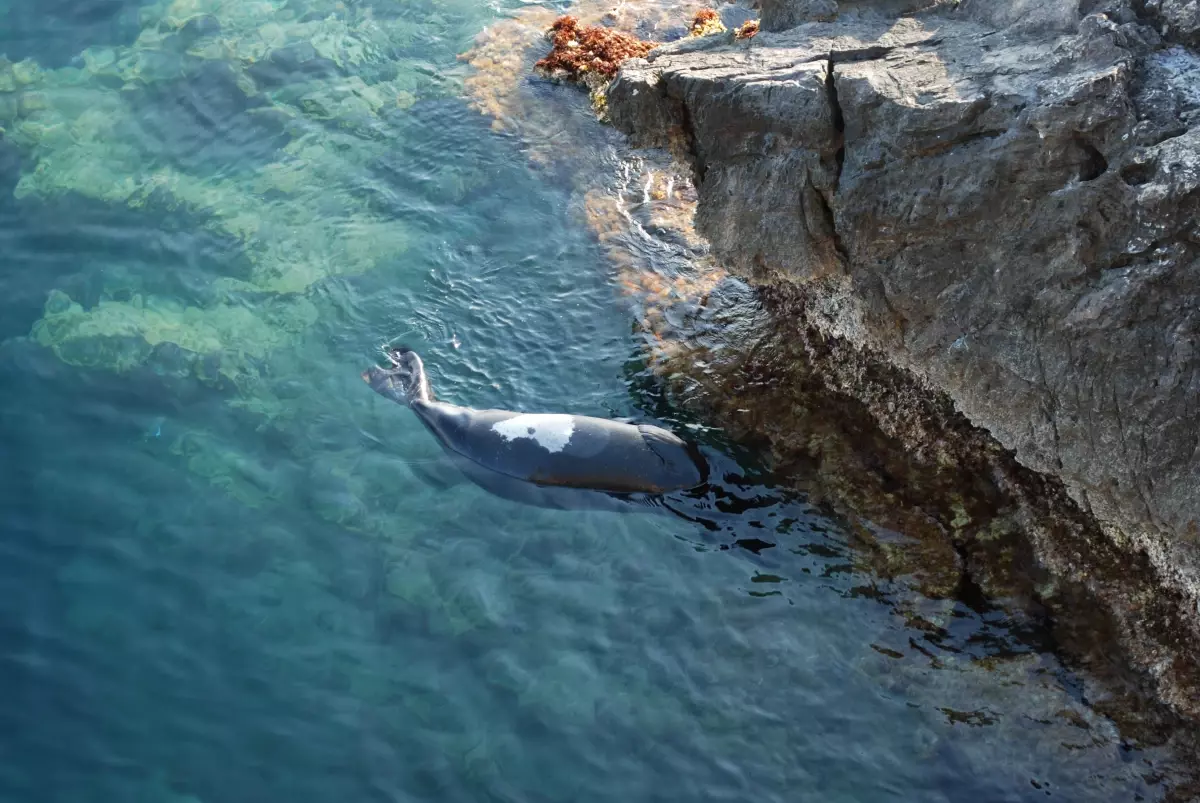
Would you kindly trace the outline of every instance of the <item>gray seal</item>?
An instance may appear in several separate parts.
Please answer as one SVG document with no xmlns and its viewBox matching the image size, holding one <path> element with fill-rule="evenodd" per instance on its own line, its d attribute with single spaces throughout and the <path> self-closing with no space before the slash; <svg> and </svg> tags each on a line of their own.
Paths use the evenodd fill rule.
<svg viewBox="0 0 1200 803">
<path fill-rule="evenodd" d="M 421 357 L 406 347 L 385 352 L 391 367 L 373 366 L 362 374 L 362 379 L 381 395 L 411 409 L 451 457 L 456 467 L 475 483 L 497 495 L 546 507 L 579 507 L 578 491 L 595 492 L 610 496 L 657 495 L 698 488 L 708 481 L 708 465 L 696 447 L 670 432 L 654 425 L 628 423 L 587 416 L 556 413 L 525 413 L 503 410 L 467 408 L 435 399 Z"/>
</svg>

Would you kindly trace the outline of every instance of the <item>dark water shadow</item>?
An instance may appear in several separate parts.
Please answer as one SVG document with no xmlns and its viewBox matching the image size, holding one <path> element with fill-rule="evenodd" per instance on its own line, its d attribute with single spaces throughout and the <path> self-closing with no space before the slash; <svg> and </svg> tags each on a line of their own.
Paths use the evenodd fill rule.
<svg viewBox="0 0 1200 803">
<path fill-rule="evenodd" d="M 137 143 L 138 150 L 150 164 L 167 163 L 185 171 L 206 175 L 249 170 L 270 162 L 289 140 L 288 115 L 273 106 L 269 99 L 260 93 L 248 93 L 240 86 L 235 68 L 223 61 L 181 57 L 181 77 L 171 80 L 152 83 L 126 94 L 132 110 L 127 126 L 118 135 Z"/>
<path fill-rule="evenodd" d="M 139 16 L 140 0 L 5 0 L 0 6 L 0 54 L 15 62 L 30 57 L 49 70 L 66 66 L 83 50 L 89 47 L 119 46 L 132 43 L 140 31 Z"/>
<path fill-rule="evenodd" d="M 239 243 L 205 229 L 196 217 L 184 211 L 160 212 L 148 218 L 145 211 L 115 206 L 74 194 L 48 199 L 28 197 L 18 200 L 9 195 L 0 195 L 0 293 L 0 340 L 28 334 L 33 323 L 41 316 L 51 290 L 60 290 L 88 309 L 103 299 L 128 302 L 136 294 L 155 294 L 177 299 L 184 303 L 199 305 L 214 298 L 213 276 L 248 277 L 250 270 Z M 11 168 L 10 176 L 18 174 L 22 163 L 15 155 L 9 159 L 0 140 L 0 169 Z"/>
<path fill-rule="evenodd" d="M 862 577 L 850 594 L 878 600 L 907 618 L 914 599 L 953 601 L 956 610 L 949 624 L 931 625 L 919 616 L 910 620 L 923 635 L 898 646 L 881 646 L 889 654 L 914 649 L 936 662 L 940 653 L 960 654 L 982 662 L 1028 653 L 1048 655 L 1060 664 L 1063 688 L 1075 690 L 1079 700 L 1116 723 L 1129 750 L 1167 747 L 1169 754 L 1149 776 L 1163 782 L 1167 800 L 1190 800 L 1200 776 L 1200 730 L 1157 699 L 1145 677 L 1130 669 L 1105 611 L 1076 577 L 1052 577 L 1033 549 L 1034 528 L 1044 528 L 1101 564 L 1109 558 L 1101 540 L 1084 546 L 1069 501 L 1055 487 L 1029 479 L 1007 454 L 938 399 L 928 401 L 924 418 L 899 419 L 915 433 L 907 441 L 885 430 L 866 403 L 836 389 L 839 376 L 820 372 L 853 352 L 839 352 L 840 343 L 807 328 L 788 289 L 755 290 L 732 278 L 720 284 L 702 305 L 674 317 L 672 335 L 687 347 L 654 370 L 632 365 L 631 390 L 650 407 L 681 422 L 702 421 L 719 437 L 770 457 L 778 484 L 796 491 L 842 525 L 847 536 L 844 563 L 836 571 L 857 572 Z M 882 399 L 911 397 L 892 369 L 860 365 L 857 377 Z M 909 444 L 926 443 L 924 453 Z"/>
</svg>

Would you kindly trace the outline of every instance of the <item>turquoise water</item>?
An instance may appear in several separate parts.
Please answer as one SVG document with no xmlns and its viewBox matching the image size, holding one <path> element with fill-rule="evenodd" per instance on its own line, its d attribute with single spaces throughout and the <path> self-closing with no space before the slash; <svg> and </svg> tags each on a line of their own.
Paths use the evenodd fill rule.
<svg viewBox="0 0 1200 803">
<path fill-rule="evenodd" d="M 16 801 L 717 800 L 886 801 L 1159 800 L 1164 792 L 1154 750 L 1130 744 L 1085 701 L 1087 684 L 1045 650 L 1045 641 L 981 602 L 924 599 L 905 583 L 855 571 L 843 524 L 764 480 L 753 456 L 705 439 L 720 482 L 712 496 L 686 504 L 710 526 L 667 515 L 538 510 L 497 499 L 471 485 L 430 481 L 438 450 L 411 414 L 373 394 L 358 377 L 384 341 L 420 348 L 439 396 L 464 404 L 638 418 L 686 429 L 657 396 L 607 258 L 571 209 L 572 187 L 530 167 L 520 140 L 497 132 L 463 98 L 461 54 L 481 29 L 521 5 L 473 0 L 129 3 L 0 1 L 0 297 L 0 612 L 0 797 Z"/>
</svg>

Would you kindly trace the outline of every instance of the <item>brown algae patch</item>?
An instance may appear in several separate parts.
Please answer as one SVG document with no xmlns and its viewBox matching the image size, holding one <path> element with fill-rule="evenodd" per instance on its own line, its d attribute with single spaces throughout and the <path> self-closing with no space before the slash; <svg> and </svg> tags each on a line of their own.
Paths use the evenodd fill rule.
<svg viewBox="0 0 1200 803">
<path fill-rule="evenodd" d="M 688 36 L 693 37 L 700 37 L 727 32 L 727 29 L 722 22 L 719 13 L 710 8 L 700 9 L 694 17 L 690 26 Z"/>
<path fill-rule="evenodd" d="M 478 35 L 472 47 L 459 57 L 475 70 L 464 82 L 469 100 L 478 111 L 493 118 L 493 126 L 499 130 L 516 130 L 532 142 L 561 130 L 562 112 L 556 115 L 559 124 L 555 126 L 550 119 L 543 120 L 548 105 L 543 98 L 533 98 L 527 76 L 538 71 L 534 65 L 548 57 L 546 45 L 556 32 L 551 28 L 560 15 L 542 6 L 528 6 L 510 17 L 491 26 Z M 686 34 L 686 23 L 705 7 L 701 3 L 672 0 L 623 0 L 617 4 L 596 0 L 582 0 L 572 6 L 570 15 L 577 30 L 598 27 L 622 35 L 635 42 L 660 42 Z M 592 77 L 587 85 L 596 101 L 600 87 L 608 83 L 599 72 L 588 69 Z M 650 38 L 641 39 L 648 31 Z"/>
<path fill-rule="evenodd" d="M 458 58 L 473 67 L 474 73 L 463 81 L 473 108 L 492 119 L 492 128 L 502 130 L 518 121 L 525 115 L 525 107 L 520 94 L 520 77 L 528 71 L 529 53 L 555 19 L 554 11 L 532 5 L 516 16 L 488 28 L 477 37 L 473 47 Z"/>
<path fill-rule="evenodd" d="M 551 52 L 535 64 L 535 68 L 554 78 L 560 78 L 589 87 L 592 105 L 600 119 L 606 118 L 607 102 L 606 89 L 624 61 L 634 58 L 644 58 L 658 43 L 650 41 L 642 41 L 631 35 L 605 26 L 593 25 L 581 27 L 577 18 L 568 15 L 558 18 L 552 25 L 548 34 L 552 44 Z"/>
<path fill-rule="evenodd" d="M 757 20 L 748 20 L 741 26 L 734 30 L 734 35 L 735 39 L 743 40 L 752 38 L 758 34 L 760 30 L 760 22 Z"/>
<path fill-rule="evenodd" d="M 572 48 L 569 43 L 598 42 L 612 48 L 600 57 L 612 64 L 616 57 L 642 53 L 651 42 L 639 39 L 635 32 L 663 32 L 662 40 L 687 34 L 686 22 L 703 9 L 702 4 L 629 0 L 616 6 L 587 0 L 574 4 L 569 21 L 533 5 L 480 33 L 471 49 L 459 56 L 474 69 L 464 82 L 472 106 L 492 119 L 492 127 L 519 136 L 533 165 L 569 183 L 574 190 L 573 207 L 606 248 L 617 272 L 660 270 L 636 244 L 647 242 L 647 233 L 657 240 L 671 239 L 697 254 L 708 250 L 692 225 L 697 201 L 683 135 L 669 160 L 655 154 L 628 161 L 620 154 L 615 165 L 613 155 L 623 153 L 623 137 L 602 124 L 604 91 L 610 79 L 609 69 L 582 69 L 566 82 L 582 84 L 591 91 L 591 110 L 577 91 L 543 92 L 545 82 L 569 78 L 563 62 L 587 68 L 586 47 Z M 557 58 L 555 50 L 572 50 Z"/>
<path fill-rule="evenodd" d="M 611 28 L 595 25 L 581 27 L 577 18 L 568 15 L 558 18 L 550 28 L 551 52 L 535 64 L 536 68 L 552 75 L 562 75 L 571 80 L 584 83 L 592 76 L 600 76 L 603 81 L 615 76 L 622 62 L 632 58 L 643 58 L 659 43 L 640 40 L 633 36 Z"/>
</svg>

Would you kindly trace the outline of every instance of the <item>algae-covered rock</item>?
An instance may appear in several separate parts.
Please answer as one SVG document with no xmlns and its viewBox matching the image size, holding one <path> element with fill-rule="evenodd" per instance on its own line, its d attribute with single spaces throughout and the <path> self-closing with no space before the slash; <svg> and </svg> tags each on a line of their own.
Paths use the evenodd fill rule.
<svg viewBox="0 0 1200 803">
<path fill-rule="evenodd" d="M 390 600 L 384 604 L 393 614 L 416 619 L 431 632 L 461 637 L 487 626 L 492 619 L 488 605 L 481 591 L 462 578 L 446 576 L 445 571 L 453 568 L 459 571 L 459 565 L 448 562 L 443 554 L 438 562 L 416 550 L 395 550 L 395 557 L 386 571 L 385 588 Z M 478 577 L 479 573 L 472 572 L 472 577 Z"/>
<path fill-rule="evenodd" d="M 429 9 L 375 8 L 324 0 L 276 1 L 182 0 L 141 7 L 141 32 L 131 44 L 88 47 L 69 66 L 46 69 L 34 61 L 0 61 L 0 133 L 22 169 L 12 195 L 30 209 L 71 210 L 82 198 L 90 208 L 108 205 L 144 217 L 149 249 L 181 260 L 178 266 L 109 259 L 103 271 L 84 265 L 87 281 L 51 291 L 29 337 L 70 366 L 118 372 L 172 394 L 184 384 L 221 392 L 238 432 L 166 427 L 167 456 L 245 505 L 310 510 L 327 523 L 403 542 L 410 533 L 396 509 L 396 486 L 415 479 L 405 471 L 361 471 L 358 456 L 330 452 L 316 422 L 351 419 L 362 410 L 329 411 L 329 396 L 344 406 L 345 388 L 321 391 L 341 357 L 318 344 L 320 283 L 393 265 L 413 244 L 415 233 L 398 215 L 377 172 L 397 151 L 414 105 L 455 92 L 454 53 L 482 12 L 472 1 L 446 0 Z M 427 173 L 437 190 L 461 198 L 485 172 L 470 166 L 438 165 Z M 291 459 L 264 466 L 245 433 L 272 439 Z M 199 268 L 185 248 L 204 247 Z M 178 223 L 195 238 L 176 237 Z"/>
<path fill-rule="evenodd" d="M 520 704 L 548 723 L 564 723 L 572 727 L 585 727 L 594 721 L 598 707 L 603 699 L 602 683 L 595 668 L 581 655 L 563 655 L 533 672 L 530 682 L 518 697 Z"/>
<path fill-rule="evenodd" d="M 259 310 L 233 303 L 203 307 L 188 306 L 169 298 L 153 296 L 145 299 L 138 296 L 127 302 L 104 300 L 87 310 L 60 291 L 53 291 L 47 301 L 42 318 L 33 325 L 32 339 L 53 350 L 65 362 L 86 367 L 125 370 L 144 361 L 158 345 L 171 343 L 192 354 L 221 356 L 220 373 L 235 381 L 253 370 L 251 358 L 261 358 L 288 342 L 316 321 L 316 309 L 310 301 L 296 296 L 267 300 Z M 84 349 L 85 343 L 122 343 L 117 347 Z"/>
<path fill-rule="evenodd" d="M 278 469 L 274 469 L 262 464 L 259 459 L 236 449 L 233 445 L 224 443 L 216 436 L 194 430 L 182 436 L 170 447 L 172 452 L 183 459 L 188 469 L 219 487 L 244 504 L 254 507 L 258 507 L 282 496 L 285 487 Z"/>
<path fill-rule="evenodd" d="M 66 196 L 80 196 L 153 214 L 185 214 L 238 249 L 208 298 L 187 306 L 146 293 L 143 305 L 108 299 L 87 307 L 52 304 L 33 330 L 34 339 L 77 363 L 123 370 L 146 358 L 150 348 L 167 341 L 200 355 L 221 354 L 224 375 L 252 371 L 242 356 L 260 358 L 296 339 L 317 317 L 308 301 L 282 299 L 249 305 L 227 299 L 229 292 L 297 295 L 330 276 L 364 273 L 397 258 L 413 239 L 404 223 L 378 209 L 372 193 L 363 191 L 363 171 L 388 153 L 393 117 L 422 99 L 454 88 L 453 79 L 428 65 L 429 38 L 452 32 L 475 12 L 467 3 L 442 3 L 428 22 L 410 13 L 392 14 L 320 0 L 295 3 L 179 0 L 148 5 L 140 9 L 142 32 L 131 45 L 87 48 L 70 68 L 42 69 L 35 61 L 0 62 L 0 124 L 26 166 L 13 193 L 19 201 L 49 201 Z M 253 148 L 221 142 L 244 131 Z M 208 120 L 206 129 L 193 124 L 197 114 Z M 408 57 L 418 46 L 425 59 Z"/>
<path fill-rule="evenodd" d="M 727 28 L 723 23 L 718 12 L 708 7 L 697 12 L 689 28 L 689 36 L 694 37 L 710 36 L 726 32 Z"/>
</svg>

